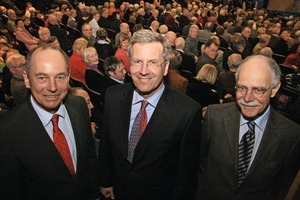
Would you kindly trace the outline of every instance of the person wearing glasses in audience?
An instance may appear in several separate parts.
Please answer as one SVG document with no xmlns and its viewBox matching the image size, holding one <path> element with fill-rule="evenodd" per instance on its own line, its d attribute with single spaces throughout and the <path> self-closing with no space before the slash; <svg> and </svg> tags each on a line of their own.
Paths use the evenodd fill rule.
<svg viewBox="0 0 300 200">
<path fill-rule="evenodd" d="M 195 200 L 202 199 L 210 200 L 217 199 L 284 199 L 295 176 L 299 169 L 300 157 L 300 126 L 283 116 L 270 106 L 270 99 L 275 96 L 281 85 L 280 80 L 281 72 L 279 67 L 274 60 L 264 56 L 259 55 L 255 55 L 247 58 L 241 63 L 236 73 L 236 102 L 209 106 L 205 115 L 202 131 L 198 179 Z"/>
<path fill-rule="evenodd" d="M 105 198 L 128 200 L 140 199 L 147 200 L 159 200 L 192 199 L 195 189 L 201 130 L 201 106 L 190 98 L 166 86 L 162 78 L 167 75 L 169 67 L 169 56 L 170 48 L 166 42 L 166 38 L 159 34 L 150 30 L 143 29 L 134 33 L 130 41 L 129 54 L 131 61 L 130 71 L 133 83 L 120 84 L 109 88 L 106 93 L 104 106 L 103 129 L 99 153 L 100 191 Z"/>
</svg>

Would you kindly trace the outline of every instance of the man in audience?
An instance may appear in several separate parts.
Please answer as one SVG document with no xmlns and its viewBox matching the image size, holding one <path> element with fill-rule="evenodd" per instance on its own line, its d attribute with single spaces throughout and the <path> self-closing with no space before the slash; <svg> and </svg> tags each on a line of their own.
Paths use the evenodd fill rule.
<svg viewBox="0 0 300 200">
<path fill-rule="evenodd" d="M 176 33 L 172 31 L 168 31 L 165 35 L 165 36 L 167 40 L 167 41 L 172 49 L 175 49 L 175 41 L 177 37 Z"/>
<path fill-rule="evenodd" d="M 235 78 L 235 74 L 239 65 L 242 61 L 242 58 L 240 54 L 234 53 L 228 57 L 228 61 L 229 71 L 224 71 L 219 73 L 219 79 L 222 86 L 222 88 L 224 92 L 224 98 L 233 97 L 235 97 L 235 87 L 236 83 Z"/>
<path fill-rule="evenodd" d="M 199 30 L 198 39 L 198 41 L 202 43 L 202 44 L 207 42 L 208 41 L 210 37 L 214 35 L 215 34 L 211 32 L 214 26 L 212 22 L 206 22 L 204 26 L 204 29 L 203 30 Z"/>
<path fill-rule="evenodd" d="M 149 26 L 150 30 L 151 30 L 155 32 L 158 32 L 159 24 L 159 22 L 155 20 L 153 22 L 152 20 L 150 27 Z"/>
<path fill-rule="evenodd" d="M 246 58 L 240 65 L 236 73 L 236 96 L 237 102 L 217 105 L 209 106 L 205 116 L 203 125 L 201 143 L 197 193 L 195 199 L 284 199 L 285 196 L 295 176 L 299 169 L 300 157 L 300 126 L 275 111 L 270 105 L 270 99 L 275 96 L 281 85 L 280 80 L 281 74 L 280 69 L 274 60 L 260 55 L 257 55 Z"/>
<path fill-rule="evenodd" d="M 201 116 L 201 106 L 186 96 L 171 89 L 163 83 L 163 77 L 168 74 L 169 62 L 169 48 L 164 37 L 150 30 L 145 29 L 134 33 L 131 39 L 129 54 L 131 61 L 130 71 L 133 82 L 112 87 L 108 89 L 106 95 L 104 108 L 103 137 L 100 141 L 100 152 L 99 156 L 100 164 L 99 172 L 101 172 L 100 191 L 105 198 L 118 199 L 169 200 L 174 199 L 192 199 L 194 192 L 196 177 L 195 171 L 197 167 L 198 154 L 200 142 Z"/>
<path fill-rule="evenodd" d="M 119 42 L 120 35 L 122 35 L 122 33 L 123 33 L 129 37 L 130 39 L 131 35 L 130 28 L 128 24 L 129 23 L 121 23 L 120 26 L 120 31 L 115 37 L 115 44 L 118 44 Z"/>
<path fill-rule="evenodd" d="M 196 64 L 196 66 L 195 70 L 196 74 L 198 73 L 201 68 L 204 64 L 211 64 L 215 66 L 216 68 L 217 64 L 217 61 L 216 63 L 215 59 L 218 54 L 219 45 L 217 41 L 213 39 L 209 39 L 207 43 L 205 44 L 204 51 L 199 58 Z"/>
<path fill-rule="evenodd" d="M 10 88 L 14 101 L 14 105 L 18 105 L 17 106 L 24 102 L 27 99 L 28 95 L 28 91 L 25 86 L 24 82 L 23 75 L 25 68 L 26 63 L 25 56 L 24 56 L 20 54 L 14 54 L 10 56 L 9 56 L 6 61 L 6 65 L 12 74 L 11 84 Z"/>
<path fill-rule="evenodd" d="M 198 39 L 199 29 L 197 25 L 191 25 L 189 31 L 189 33 L 185 41 L 185 45 L 184 52 L 189 55 L 193 57 L 195 62 L 197 62 L 199 56 L 198 47 Z"/>
<path fill-rule="evenodd" d="M 86 23 L 85 22 L 82 26 L 82 38 L 83 38 L 88 41 L 88 47 L 93 47 L 94 45 L 97 41 L 96 37 L 94 36 L 93 35 L 92 26 L 90 24 Z"/>
<path fill-rule="evenodd" d="M 104 99 L 106 91 L 109 87 L 120 84 L 124 84 L 126 72 L 122 60 L 114 56 L 113 56 L 106 58 L 104 62 L 103 67 L 104 70 L 106 75 L 104 76 L 103 85 L 103 94 L 101 94 L 102 97 L 104 101 Z"/>
<path fill-rule="evenodd" d="M 108 17 L 108 9 L 106 8 L 102 8 L 100 12 L 101 16 L 98 22 L 99 26 L 108 29 L 106 28 L 110 28 L 111 22 Z"/>
<path fill-rule="evenodd" d="M 0 168 L 0 199 L 43 199 L 47 200 L 58 199 L 94 199 L 99 197 L 97 166 L 97 162 L 93 142 L 89 117 L 86 104 L 82 98 L 67 95 L 69 84 L 69 70 L 68 59 L 62 50 L 52 46 L 41 46 L 31 52 L 28 56 L 28 61 L 26 65 L 26 73 L 24 74 L 25 84 L 31 91 L 30 97 L 14 111 L 0 121 L 0 159 L 1 163 Z"/>
<path fill-rule="evenodd" d="M 10 31 L 11 33 L 15 33 L 14 32 L 16 28 L 16 26 L 15 22 L 17 18 L 16 13 L 13 9 L 8 9 L 7 12 L 8 18 L 7 25 L 8 31 Z"/>
</svg>

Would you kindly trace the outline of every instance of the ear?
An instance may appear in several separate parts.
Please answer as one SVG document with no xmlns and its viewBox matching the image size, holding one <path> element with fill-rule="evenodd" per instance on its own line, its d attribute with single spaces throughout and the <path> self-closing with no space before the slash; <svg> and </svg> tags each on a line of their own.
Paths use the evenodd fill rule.
<svg viewBox="0 0 300 200">
<path fill-rule="evenodd" d="M 24 70 L 23 75 L 24 81 L 26 88 L 30 89 L 30 82 L 26 72 Z"/>
<path fill-rule="evenodd" d="M 112 71 L 108 71 L 109 76 L 112 77 L 114 76 L 112 75 L 116 74 Z"/>
<path fill-rule="evenodd" d="M 164 66 L 164 75 L 165 77 L 168 73 L 170 61 L 167 61 Z"/>
<path fill-rule="evenodd" d="M 281 82 L 277 82 L 279 83 L 273 88 L 272 87 L 271 93 L 271 97 L 274 97 L 280 88 L 281 84 Z"/>
</svg>

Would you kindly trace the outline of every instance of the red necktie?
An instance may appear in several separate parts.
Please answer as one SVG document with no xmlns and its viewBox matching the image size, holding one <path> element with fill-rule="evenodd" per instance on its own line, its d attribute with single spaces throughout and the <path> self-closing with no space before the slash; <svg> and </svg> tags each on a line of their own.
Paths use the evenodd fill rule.
<svg viewBox="0 0 300 200">
<path fill-rule="evenodd" d="M 55 114 L 54 114 L 51 120 L 53 125 L 53 138 L 54 144 L 61 156 L 64 162 L 72 175 L 73 176 L 75 175 L 75 171 L 72 159 L 69 148 L 67 142 L 63 133 L 58 126 L 59 115 Z"/>
<path fill-rule="evenodd" d="M 145 109 L 148 104 L 149 103 L 145 100 L 144 100 L 142 101 L 141 102 L 141 108 L 139 112 L 136 117 L 132 127 L 132 129 L 129 140 L 128 145 L 128 158 L 127 156 L 128 161 L 132 162 L 135 148 L 139 140 L 142 135 L 147 124 L 147 114 L 146 109 Z"/>
</svg>

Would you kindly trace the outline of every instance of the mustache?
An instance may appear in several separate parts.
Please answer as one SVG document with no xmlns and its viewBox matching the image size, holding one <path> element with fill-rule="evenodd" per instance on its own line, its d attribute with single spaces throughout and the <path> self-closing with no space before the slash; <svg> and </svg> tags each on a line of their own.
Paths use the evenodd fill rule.
<svg viewBox="0 0 300 200">
<path fill-rule="evenodd" d="M 249 102 L 244 102 L 246 101 L 242 98 L 243 99 L 238 100 L 239 104 L 246 106 L 259 106 L 262 104 L 260 103 L 256 100 Z"/>
</svg>

